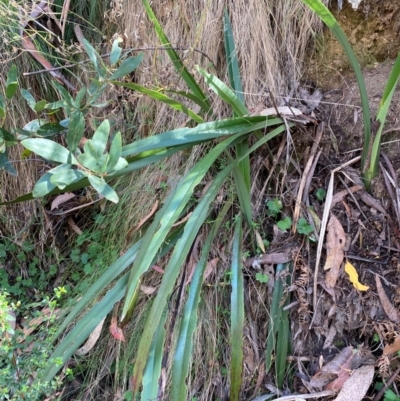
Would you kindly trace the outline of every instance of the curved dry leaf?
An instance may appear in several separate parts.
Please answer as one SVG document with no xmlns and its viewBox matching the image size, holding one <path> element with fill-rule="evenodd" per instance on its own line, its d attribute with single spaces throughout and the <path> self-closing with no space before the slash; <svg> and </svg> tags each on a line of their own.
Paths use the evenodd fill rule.
<svg viewBox="0 0 400 401">
<path fill-rule="evenodd" d="M 334 401 L 361 401 L 365 396 L 373 380 L 374 374 L 374 365 L 365 365 L 353 371 L 352 375 L 347 379 L 342 388 L 340 392 Z"/>
<path fill-rule="evenodd" d="M 336 284 L 337 279 L 339 275 L 340 267 L 342 263 L 344 256 L 344 250 L 346 243 L 346 238 L 344 230 L 341 224 L 337 218 L 332 214 L 327 227 L 328 229 L 326 244 L 327 250 L 327 256 L 326 261 L 324 266 L 324 270 L 329 270 L 325 277 L 325 282 L 328 288 L 333 288 Z"/>
<path fill-rule="evenodd" d="M 348 275 L 351 282 L 356 289 L 360 291 L 366 291 L 370 288 L 369 287 L 362 284 L 358 281 L 358 274 L 355 268 L 350 262 L 346 261 L 345 266 L 345 271 Z"/>
<path fill-rule="evenodd" d="M 51 211 L 58 208 L 61 204 L 65 203 L 76 196 L 74 193 L 65 193 L 61 195 L 59 195 L 52 201 L 51 206 Z"/>
<path fill-rule="evenodd" d="M 98 325 L 90 335 L 88 339 L 84 345 L 82 347 L 75 351 L 75 355 L 76 354 L 81 356 L 86 354 L 93 348 L 97 341 L 101 333 L 105 318 L 98 324 Z"/>
<path fill-rule="evenodd" d="M 389 299 L 383 287 L 382 286 L 380 279 L 378 275 L 375 275 L 375 278 L 377 289 L 378 294 L 383 308 L 386 314 L 389 318 L 390 319 L 395 322 L 400 323 L 400 314 L 392 304 Z"/>
</svg>

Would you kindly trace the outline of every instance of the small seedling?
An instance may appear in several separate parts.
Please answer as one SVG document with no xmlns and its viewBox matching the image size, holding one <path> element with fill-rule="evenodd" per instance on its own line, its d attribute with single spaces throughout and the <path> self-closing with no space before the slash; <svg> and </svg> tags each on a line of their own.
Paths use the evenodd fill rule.
<svg viewBox="0 0 400 401">
<path fill-rule="evenodd" d="M 302 218 L 299 219 L 297 226 L 297 232 L 300 234 L 308 235 L 312 233 L 313 231 L 313 227 L 308 223 L 306 219 L 302 217 Z"/>
<path fill-rule="evenodd" d="M 277 222 L 277 225 L 279 229 L 285 231 L 289 229 L 291 227 L 292 223 L 292 219 L 288 216 L 285 217 L 285 218 Z"/>
<path fill-rule="evenodd" d="M 320 200 L 320 202 L 324 201 L 324 200 L 326 196 L 326 190 L 323 188 L 319 188 L 315 191 L 315 195 L 319 202 Z"/>
<path fill-rule="evenodd" d="M 282 206 L 282 202 L 278 199 L 272 199 L 267 202 L 268 214 L 272 217 L 277 217 L 277 215 L 281 212 Z"/>
<path fill-rule="evenodd" d="M 255 277 L 258 282 L 263 283 L 267 283 L 269 280 L 269 276 L 266 274 L 261 272 L 257 272 L 259 273 L 256 273 Z"/>
</svg>

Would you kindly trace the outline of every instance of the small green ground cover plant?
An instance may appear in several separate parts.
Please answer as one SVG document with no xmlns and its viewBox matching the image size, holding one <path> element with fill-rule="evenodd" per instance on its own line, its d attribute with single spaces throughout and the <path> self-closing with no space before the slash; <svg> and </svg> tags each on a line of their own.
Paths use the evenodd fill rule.
<svg viewBox="0 0 400 401">
<path fill-rule="evenodd" d="M 42 380 L 43 371 L 49 362 L 50 356 L 54 348 L 51 344 L 51 338 L 56 329 L 54 323 L 56 319 L 55 311 L 58 305 L 58 301 L 66 291 L 62 288 L 56 288 L 53 299 L 46 298 L 39 302 L 24 305 L 20 302 L 14 303 L 10 301 L 10 295 L 6 291 L 0 290 L 0 396 L 2 400 L 18 401 L 22 400 L 37 401 L 45 395 L 51 395 L 60 387 L 61 381 L 55 378 L 49 381 Z M 22 330 L 16 328 L 16 319 L 19 314 L 24 314 L 26 320 L 34 318 L 40 319 L 40 331 L 27 334 Z M 53 360 L 57 364 L 62 365 L 62 360 Z M 40 312 L 46 309 L 48 313 L 44 315 Z"/>
</svg>

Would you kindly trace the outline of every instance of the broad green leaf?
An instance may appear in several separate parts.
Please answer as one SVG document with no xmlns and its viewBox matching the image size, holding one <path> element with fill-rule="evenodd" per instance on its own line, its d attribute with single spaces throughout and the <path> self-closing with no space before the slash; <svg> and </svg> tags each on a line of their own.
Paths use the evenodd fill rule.
<svg viewBox="0 0 400 401">
<path fill-rule="evenodd" d="M 47 139 L 41 138 L 29 138 L 20 142 L 26 148 L 44 158 L 53 161 L 65 164 L 78 164 L 76 159 L 72 153 L 65 148 L 59 144 L 53 141 Z"/>
<path fill-rule="evenodd" d="M 36 183 L 32 192 L 33 198 L 39 198 L 45 196 L 57 187 L 51 181 L 52 175 L 71 168 L 71 164 L 63 164 L 54 168 L 43 175 Z"/>
<path fill-rule="evenodd" d="M 113 66 L 119 61 L 122 50 L 122 48 L 118 45 L 123 42 L 123 39 L 121 37 L 117 37 L 113 42 L 110 57 L 110 65 Z"/>
<path fill-rule="evenodd" d="M 72 97 L 66 89 L 60 84 L 56 81 L 53 81 L 53 84 L 61 94 L 63 98 L 64 106 L 62 107 L 66 108 L 67 112 L 67 115 L 71 114 L 70 113 L 70 108 L 75 108 L 74 105 L 74 101 Z"/>
<path fill-rule="evenodd" d="M 192 213 L 185 226 L 183 234 L 175 247 L 165 271 L 161 284 L 148 316 L 139 345 L 133 372 L 132 383 L 133 391 L 137 392 L 141 384 L 145 366 L 152 339 L 159 323 L 163 309 L 172 292 L 181 267 L 194 241 L 197 234 L 208 215 L 210 205 L 217 195 L 224 182 L 235 166 L 245 157 L 272 138 L 285 130 L 286 126 L 280 126 L 266 135 L 260 140 L 240 159 L 235 160 L 218 174 Z M 236 136 L 226 139 L 217 145 L 201 160 L 197 163 L 178 185 L 176 190 L 168 198 L 164 206 L 157 214 L 143 239 L 143 245 L 139 250 L 138 255 L 132 268 L 128 286 L 129 293 L 136 289 L 142 274 L 150 266 L 145 257 L 152 258 L 153 252 L 157 252 L 164 239 L 159 234 L 161 230 L 169 227 L 176 220 L 173 214 L 176 207 L 183 208 L 187 202 L 186 193 L 191 194 L 190 186 L 198 184 L 197 179 L 201 179 L 215 159 L 222 152 L 221 148 L 226 148 Z M 130 308 L 130 297 L 126 296 L 122 319 L 133 312 Z M 161 226 L 157 233 L 156 229 Z"/>
<path fill-rule="evenodd" d="M 150 20 L 153 24 L 155 28 L 156 33 L 161 43 L 165 48 L 176 70 L 179 75 L 185 82 L 194 95 L 201 99 L 204 104 L 207 108 L 202 111 L 209 113 L 212 109 L 207 97 L 203 92 L 193 76 L 188 70 L 176 52 L 173 48 L 169 40 L 165 34 L 152 9 L 148 0 L 142 0 L 147 14 Z"/>
<path fill-rule="evenodd" d="M 148 89 L 140 85 L 133 83 L 127 83 L 112 81 L 109 83 L 119 86 L 125 87 L 146 95 L 160 102 L 168 105 L 174 109 L 182 112 L 189 116 L 192 119 L 198 123 L 203 123 L 204 121 L 200 116 L 177 100 L 171 98 L 158 91 Z"/>
<path fill-rule="evenodd" d="M 45 119 L 35 119 L 26 124 L 22 129 L 23 130 L 31 133 L 31 135 L 34 134 L 36 134 L 39 129 L 43 126 L 49 123 L 49 121 Z"/>
<path fill-rule="evenodd" d="M 110 125 L 109 120 L 105 119 L 96 130 L 91 140 L 92 141 L 93 149 L 96 155 L 96 158 L 99 159 L 103 155 L 107 145 L 110 129 Z"/>
<path fill-rule="evenodd" d="M 28 90 L 21 88 L 20 90 L 23 97 L 27 102 L 30 108 L 34 111 L 35 111 L 35 108 L 36 102 L 34 98 L 30 92 Z"/>
<path fill-rule="evenodd" d="M 18 176 L 18 174 L 16 170 L 9 160 L 7 154 L 7 152 L 0 152 L 0 170 L 3 169 L 8 173 L 13 176 Z"/>
<path fill-rule="evenodd" d="M 155 135 L 135 142 L 122 148 L 122 155 L 123 157 L 147 151 L 166 147 L 175 146 L 193 143 L 199 143 L 222 137 L 239 133 L 245 134 L 252 131 L 284 123 L 280 118 L 270 118 L 262 116 L 256 116 L 254 117 L 245 117 L 231 118 L 214 122 L 203 123 L 194 128 L 181 128 Z"/>
<path fill-rule="evenodd" d="M 38 113 L 45 109 L 47 104 L 47 101 L 43 99 L 39 101 L 35 104 L 34 109 L 34 111 Z"/>
<path fill-rule="evenodd" d="M 85 173 L 79 170 L 73 169 L 68 169 L 57 173 L 53 174 L 50 179 L 50 182 L 58 187 L 58 188 L 63 189 L 68 185 L 81 180 L 86 177 Z"/>
<path fill-rule="evenodd" d="M 93 158 L 93 156 L 89 153 L 86 152 L 77 156 L 79 163 L 87 169 L 99 174 L 101 173 L 101 167 L 99 164 L 97 159 Z"/>
<path fill-rule="evenodd" d="M 82 87 L 79 91 L 74 102 L 74 104 L 77 109 L 80 109 L 82 101 L 86 93 L 86 87 Z"/>
<path fill-rule="evenodd" d="M 68 127 L 67 140 L 68 148 L 71 152 L 75 152 L 76 148 L 78 147 L 79 143 L 82 138 L 84 134 L 85 128 L 85 121 L 82 112 L 76 111 L 71 114 Z"/>
<path fill-rule="evenodd" d="M 50 192 L 56 188 L 56 185 L 54 184 L 50 181 L 52 176 L 50 172 L 46 173 L 42 176 L 40 178 L 36 183 L 33 189 L 32 194 L 34 198 L 40 198 L 45 196 L 50 193 Z"/>
<path fill-rule="evenodd" d="M 92 186 L 98 193 L 102 195 L 107 199 L 117 204 L 119 200 L 118 196 L 114 190 L 108 185 L 104 179 L 91 175 L 88 176 L 89 181 Z"/>
<path fill-rule="evenodd" d="M 143 388 L 141 394 L 141 401 L 154 400 L 158 398 L 159 382 L 161 372 L 164 349 L 165 336 L 166 332 L 164 327 L 168 316 L 167 312 L 169 308 L 165 309 L 154 337 L 152 343 L 143 378 Z"/>
<path fill-rule="evenodd" d="M 119 67 L 109 78 L 111 80 L 122 78 L 133 71 L 139 66 L 143 59 L 143 55 L 142 53 L 135 57 L 130 57 L 124 60 Z"/>
<path fill-rule="evenodd" d="M 12 134 L 8 131 L 5 129 L 0 127 L 0 141 L 8 142 L 11 144 L 12 144 L 16 143 L 16 139 L 13 134 Z"/>
<path fill-rule="evenodd" d="M 12 99 L 18 87 L 18 71 L 16 65 L 12 65 L 8 72 L 7 76 L 6 87 L 6 95 L 7 99 Z"/>
<path fill-rule="evenodd" d="M 64 127 L 57 123 L 45 123 L 38 128 L 36 132 L 37 135 L 43 137 L 47 137 L 56 135 L 61 133 L 65 131 Z"/>
<path fill-rule="evenodd" d="M 0 93 L 0 119 L 1 119 L 5 118 L 6 114 L 6 102 L 3 96 Z"/>
<path fill-rule="evenodd" d="M 64 100 L 60 100 L 55 102 L 49 103 L 47 104 L 45 108 L 48 110 L 57 110 L 61 108 L 63 108 L 67 106 L 67 102 Z"/>
<path fill-rule="evenodd" d="M 107 173 L 111 175 L 115 175 L 115 173 L 128 167 L 129 167 L 129 164 L 127 160 L 123 158 L 120 157 L 115 165 L 112 170 L 108 170 L 108 167 L 107 169 Z"/>
<path fill-rule="evenodd" d="M 176 348 L 173 361 L 172 374 L 172 379 L 170 395 L 171 401 L 187 400 L 187 392 L 186 379 L 189 373 L 190 360 L 192 356 L 193 340 L 193 335 L 197 325 L 197 316 L 201 290 L 203 282 L 203 277 L 206 267 L 212 242 L 227 212 L 233 203 L 227 201 L 224 206 L 212 228 L 211 232 L 208 236 L 202 250 L 201 257 L 196 266 L 195 271 L 190 286 L 188 297 L 184 307 Z"/>
<path fill-rule="evenodd" d="M 242 257 L 242 243 L 243 239 L 242 232 L 242 219 L 237 215 L 233 240 L 231 268 L 231 284 L 232 288 L 231 295 L 231 330 L 230 334 L 231 352 L 231 358 L 230 381 L 231 385 L 230 392 L 230 400 L 235 401 L 239 400 L 240 391 L 242 382 L 243 350 L 244 309 L 244 293 Z"/>
<path fill-rule="evenodd" d="M 114 137 L 111 143 L 109 154 L 109 159 L 107 165 L 107 172 L 111 172 L 117 164 L 121 156 L 122 146 L 122 137 L 120 132 L 117 132 Z M 127 162 L 126 165 L 128 164 Z"/>
</svg>

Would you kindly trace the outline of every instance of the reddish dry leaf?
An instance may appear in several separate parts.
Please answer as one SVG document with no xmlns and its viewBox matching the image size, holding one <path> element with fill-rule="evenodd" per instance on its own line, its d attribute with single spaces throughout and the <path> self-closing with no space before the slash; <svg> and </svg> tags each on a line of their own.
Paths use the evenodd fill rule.
<svg viewBox="0 0 400 401">
<path fill-rule="evenodd" d="M 325 387 L 326 390 L 332 390 L 337 391 L 341 390 L 341 389 L 350 376 L 351 370 L 351 365 L 353 357 L 353 353 L 345 362 L 345 363 L 340 366 L 340 370 L 336 379 L 334 380 Z"/>
<path fill-rule="evenodd" d="M 69 200 L 75 197 L 76 195 L 72 193 L 66 193 L 56 197 L 51 204 L 51 210 L 57 209 L 61 204 L 65 203 Z"/>
<path fill-rule="evenodd" d="M 325 277 L 325 282 L 327 287 L 331 288 L 335 287 L 338 278 L 341 265 L 343 261 L 344 255 L 344 248 L 346 244 L 346 238 L 344 230 L 341 224 L 337 218 L 332 214 L 327 227 L 328 231 L 326 244 L 327 250 L 327 258 L 325 263 L 324 270 L 329 270 Z"/>
<path fill-rule="evenodd" d="M 377 289 L 378 294 L 383 308 L 386 314 L 389 318 L 390 319 L 395 322 L 400 323 L 400 314 L 396 309 L 391 303 L 383 287 L 382 286 L 380 279 L 378 275 L 375 275 L 375 278 Z"/>
<path fill-rule="evenodd" d="M 383 351 L 383 355 L 389 355 L 397 352 L 400 351 L 400 336 L 398 337 L 397 337 L 393 343 L 389 345 L 386 345 Z"/>
<path fill-rule="evenodd" d="M 120 341 L 125 342 L 125 339 L 124 334 L 122 329 L 117 326 L 117 321 L 116 317 L 112 317 L 111 323 L 109 329 L 111 334 L 116 340 Z"/>
</svg>

